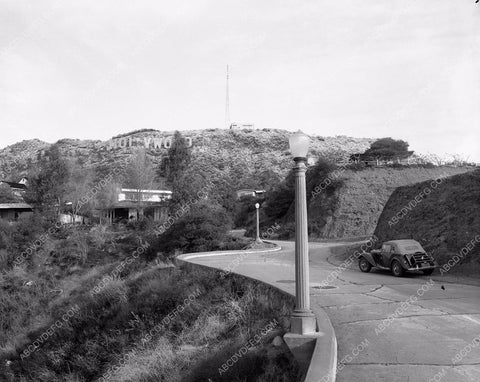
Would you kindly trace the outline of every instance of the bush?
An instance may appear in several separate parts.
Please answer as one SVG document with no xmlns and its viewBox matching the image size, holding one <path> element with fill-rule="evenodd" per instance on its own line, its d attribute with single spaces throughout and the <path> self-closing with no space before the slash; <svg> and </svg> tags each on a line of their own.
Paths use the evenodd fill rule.
<svg viewBox="0 0 480 382">
<path fill-rule="evenodd" d="M 96 225 L 90 230 L 89 235 L 90 239 L 92 243 L 97 249 L 101 249 L 105 246 L 107 242 L 111 241 L 113 236 L 111 232 L 109 232 L 109 227 L 105 225 Z"/>
<path fill-rule="evenodd" d="M 226 239 L 226 234 L 231 226 L 231 220 L 224 208 L 214 204 L 208 204 L 204 202 L 192 207 L 190 212 L 173 223 L 171 227 L 163 234 L 158 238 L 151 250 L 159 251 L 171 256 L 178 250 L 185 252 L 190 252 L 209 251 L 218 249 Z"/>
<path fill-rule="evenodd" d="M 402 140 L 396 140 L 389 138 L 382 138 L 377 140 L 371 144 L 370 148 L 365 151 L 364 155 L 372 157 L 389 158 L 393 158 L 398 156 L 403 157 L 408 154 L 408 150 L 409 144 Z"/>
<path fill-rule="evenodd" d="M 291 208 L 293 203 L 295 199 L 295 180 L 293 171 L 290 171 L 284 181 L 276 188 L 269 193 L 266 198 L 265 203 L 265 213 L 269 220 L 273 221 L 281 219 L 284 219 L 287 214 Z"/>
<path fill-rule="evenodd" d="M 346 166 L 347 169 L 354 171 L 362 171 L 366 169 L 367 167 L 368 166 L 364 163 L 366 162 L 359 162 L 357 163 L 352 163 Z"/>
</svg>

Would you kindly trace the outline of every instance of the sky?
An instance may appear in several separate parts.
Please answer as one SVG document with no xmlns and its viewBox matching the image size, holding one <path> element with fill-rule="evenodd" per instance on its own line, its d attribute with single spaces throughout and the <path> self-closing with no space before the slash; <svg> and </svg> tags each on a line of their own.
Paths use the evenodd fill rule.
<svg viewBox="0 0 480 382">
<path fill-rule="evenodd" d="M 149 127 L 164 131 L 215 128 L 225 128 L 226 65 L 230 73 L 229 90 L 230 122 L 254 124 L 256 128 L 277 128 L 324 136 L 391 137 L 408 141 L 411 149 L 421 153 L 456 154 L 465 159 L 480 162 L 480 6 L 473 0 L 361 0 L 304 0 L 221 1 L 105 0 L 0 0 L 0 148 L 25 139 L 37 138 L 51 143 L 63 138 L 96 139 L 106 140 L 115 135 Z"/>
</svg>

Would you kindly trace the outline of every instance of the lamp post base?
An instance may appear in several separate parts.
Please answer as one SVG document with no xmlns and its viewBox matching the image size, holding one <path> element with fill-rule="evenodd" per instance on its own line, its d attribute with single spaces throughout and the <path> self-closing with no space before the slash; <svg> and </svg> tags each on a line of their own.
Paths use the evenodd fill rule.
<svg viewBox="0 0 480 382">
<path fill-rule="evenodd" d="M 296 310 L 292 313 L 291 320 L 291 333 L 303 335 L 308 334 L 313 334 L 317 332 L 317 324 L 315 315 L 310 311 L 296 311 Z"/>
</svg>

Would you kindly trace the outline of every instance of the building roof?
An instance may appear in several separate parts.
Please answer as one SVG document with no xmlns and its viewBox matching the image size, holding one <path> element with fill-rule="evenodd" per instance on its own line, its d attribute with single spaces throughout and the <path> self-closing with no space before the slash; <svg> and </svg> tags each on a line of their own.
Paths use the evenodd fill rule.
<svg viewBox="0 0 480 382">
<path fill-rule="evenodd" d="M 157 207 L 164 206 L 168 205 L 169 201 L 155 202 L 150 202 L 146 201 L 138 202 L 126 200 L 124 200 L 115 203 L 109 206 L 97 208 L 100 210 L 104 210 L 120 208 L 140 208 Z"/>
<path fill-rule="evenodd" d="M 26 190 L 26 185 L 22 183 L 13 182 L 5 181 L 1 180 L 0 183 L 4 183 L 10 186 L 11 188 L 22 189 Z"/>
<path fill-rule="evenodd" d="M 30 205 L 26 203 L 0 203 L 0 209 L 32 209 L 34 208 Z"/>
</svg>

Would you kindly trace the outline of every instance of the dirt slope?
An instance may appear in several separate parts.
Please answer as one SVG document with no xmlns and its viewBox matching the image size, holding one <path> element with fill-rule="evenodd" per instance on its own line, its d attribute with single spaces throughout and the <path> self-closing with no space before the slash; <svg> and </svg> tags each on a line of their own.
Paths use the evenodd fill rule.
<svg viewBox="0 0 480 382">
<path fill-rule="evenodd" d="M 374 231 L 383 208 L 396 188 L 436 178 L 443 175 L 450 176 L 467 172 L 468 168 L 442 166 L 433 168 L 420 168 L 416 167 L 406 168 L 374 168 L 357 171 L 346 170 L 342 175 L 345 183 L 338 193 L 338 203 L 332 216 L 327 218 L 327 222 L 319 236 L 330 238 L 343 238 L 372 235 Z"/>
<path fill-rule="evenodd" d="M 418 240 L 427 251 L 431 251 L 440 264 L 444 264 L 455 255 L 459 256 L 457 261 L 449 263 L 457 270 L 468 270 L 467 274 L 480 271 L 480 169 L 466 173 L 449 177 L 442 181 L 438 180 L 436 188 L 431 181 L 422 182 L 414 185 L 397 188 L 390 197 L 380 217 L 375 233 L 381 241 L 389 239 L 412 238 Z"/>
</svg>

